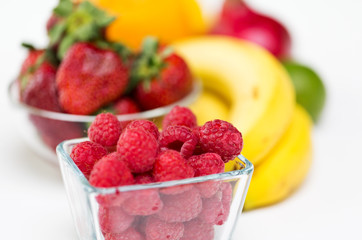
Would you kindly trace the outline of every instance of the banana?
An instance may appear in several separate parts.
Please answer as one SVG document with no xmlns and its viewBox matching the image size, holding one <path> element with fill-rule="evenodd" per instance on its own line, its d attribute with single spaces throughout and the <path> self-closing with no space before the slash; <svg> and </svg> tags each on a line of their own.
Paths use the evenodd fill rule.
<svg viewBox="0 0 362 240">
<path fill-rule="evenodd" d="M 194 113 L 197 113 L 197 117 L 198 125 L 202 125 L 206 122 L 215 119 L 221 119 L 227 121 L 228 121 L 229 115 L 229 110 L 227 105 L 223 100 L 213 93 L 209 91 L 207 90 L 209 89 L 203 89 L 203 90 L 198 99 L 198 100 L 191 104 L 189 107 Z M 209 110 L 212 109 L 212 111 Z"/>
<path fill-rule="evenodd" d="M 295 102 L 295 93 L 290 79 L 279 61 L 264 49 L 246 41 L 226 37 L 208 36 L 186 39 L 173 44 L 175 51 L 186 59 L 194 74 L 202 80 L 204 87 L 216 93 L 224 99 L 230 109 L 229 121 L 242 132 L 244 140 L 244 146 L 243 153 L 255 166 L 260 162 L 275 145 L 286 129 L 291 119 Z M 211 106 L 209 111 L 214 111 Z"/>
<path fill-rule="evenodd" d="M 244 210 L 248 210 L 272 204 L 282 200 L 288 196 L 302 183 L 306 176 L 311 165 L 312 153 L 311 134 L 312 122 L 308 114 L 301 106 L 297 105 L 295 109 L 292 121 L 290 125 L 276 146 L 266 158 L 255 168 L 244 206 Z"/>
</svg>

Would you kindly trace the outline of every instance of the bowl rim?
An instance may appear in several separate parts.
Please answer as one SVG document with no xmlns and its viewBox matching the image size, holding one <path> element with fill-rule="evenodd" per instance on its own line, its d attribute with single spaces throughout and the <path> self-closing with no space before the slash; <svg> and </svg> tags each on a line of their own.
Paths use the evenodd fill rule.
<svg viewBox="0 0 362 240">
<path fill-rule="evenodd" d="M 51 119 L 64 121 L 75 122 L 93 122 L 96 116 L 97 115 L 81 115 L 56 112 L 45 110 L 30 106 L 26 104 L 19 101 L 19 93 L 17 85 L 17 81 L 15 78 L 8 86 L 8 96 L 12 104 L 18 108 L 23 109 L 32 114 L 35 115 Z M 190 93 L 183 98 L 171 104 L 161 107 L 137 113 L 118 115 L 116 115 L 119 121 L 127 121 L 137 119 L 148 119 L 158 117 L 163 115 L 170 111 L 174 106 L 178 105 L 183 106 L 187 106 L 194 102 L 197 98 L 201 92 L 202 88 L 202 82 L 198 79 L 194 79 L 192 89 Z"/>
<path fill-rule="evenodd" d="M 95 187 L 90 185 L 89 182 L 82 173 L 71 158 L 70 153 L 66 150 L 70 150 L 70 146 L 71 147 L 78 143 L 89 140 L 88 138 L 80 138 L 63 141 L 57 146 L 56 151 L 61 168 L 62 174 L 64 178 L 64 172 L 63 165 L 65 164 L 71 168 L 76 175 L 78 179 L 81 183 L 85 191 L 89 193 L 104 194 L 112 194 L 120 192 L 125 192 L 132 191 L 149 189 L 170 187 L 187 184 L 197 183 L 212 180 L 226 180 L 234 178 L 237 176 L 246 175 L 252 175 L 254 168 L 253 164 L 248 160 L 241 154 L 236 157 L 240 160 L 236 162 L 240 165 L 241 169 L 237 170 L 204 176 L 190 178 L 178 180 L 136 185 L 130 185 L 117 187 L 105 188 L 101 188 Z"/>
</svg>

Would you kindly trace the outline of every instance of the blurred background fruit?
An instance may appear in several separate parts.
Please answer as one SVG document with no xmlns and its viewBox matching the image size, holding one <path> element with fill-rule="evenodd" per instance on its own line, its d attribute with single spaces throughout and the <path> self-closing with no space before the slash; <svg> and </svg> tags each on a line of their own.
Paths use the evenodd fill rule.
<svg viewBox="0 0 362 240">
<path fill-rule="evenodd" d="M 290 56 L 291 44 L 291 37 L 285 26 L 277 20 L 271 17 L 265 15 L 251 8 L 245 1 L 239 0 L 225 0 L 219 20 L 211 30 L 211 34 L 217 34 L 226 35 L 250 41 L 255 43 L 265 48 L 277 57 L 282 59 Z"/>
<path fill-rule="evenodd" d="M 298 103 L 306 109 L 312 118 L 315 124 L 319 118 L 324 107 L 326 96 L 326 90 L 324 85 L 321 79 L 317 73 L 310 67 L 299 63 L 295 61 L 284 61 L 283 64 L 289 74 L 291 78 L 296 91 L 296 99 Z"/>
<path fill-rule="evenodd" d="M 105 10 L 110 14 L 117 18 L 106 30 L 106 37 L 112 41 L 119 41 L 124 43 L 131 48 L 138 49 L 144 37 L 150 35 L 158 37 L 162 43 L 169 43 L 175 40 L 183 37 L 205 33 L 206 27 L 199 5 L 196 0 L 180 0 L 176 1 L 164 0 L 145 0 L 141 1 L 137 0 L 91 0 L 95 5 Z"/>
<path fill-rule="evenodd" d="M 286 129 L 292 117 L 295 101 L 294 90 L 290 79 L 280 62 L 267 51 L 257 45 L 243 40 L 222 36 L 204 36 L 183 40 L 174 44 L 175 51 L 181 55 L 189 64 L 192 71 L 203 83 L 204 88 L 217 96 L 227 103 L 229 107 L 229 121 L 242 132 L 245 142 L 243 153 L 255 166 L 273 148 Z M 214 112 L 213 105 L 203 105 L 204 111 L 195 111 L 198 118 L 205 119 L 201 114 L 207 111 Z"/>
<path fill-rule="evenodd" d="M 296 105 L 294 112 L 292 121 L 284 134 L 272 151 L 267 155 L 255 169 L 244 207 L 245 210 L 248 210 L 269 205 L 280 201 L 291 195 L 302 183 L 306 177 L 309 171 L 312 159 L 312 147 L 311 134 L 312 122 L 306 111 L 301 106 Z"/>
</svg>

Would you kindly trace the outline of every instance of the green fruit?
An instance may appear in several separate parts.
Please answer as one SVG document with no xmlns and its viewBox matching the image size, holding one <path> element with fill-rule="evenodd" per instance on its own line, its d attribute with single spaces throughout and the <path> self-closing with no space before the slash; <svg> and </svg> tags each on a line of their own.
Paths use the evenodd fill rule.
<svg viewBox="0 0 362 240">
<path fill-rule="evenodd" d="M 296 101 L 305 108 L 312 118 L 315 123 L 317 122 L 322 111 L 325 103 L 326 93 L 325 87 L 321 79 L 314 70 L 308 67 L 292 61 L 287 61 L 283 63 L 291 78 L 296 91 Z"/>
</svg>

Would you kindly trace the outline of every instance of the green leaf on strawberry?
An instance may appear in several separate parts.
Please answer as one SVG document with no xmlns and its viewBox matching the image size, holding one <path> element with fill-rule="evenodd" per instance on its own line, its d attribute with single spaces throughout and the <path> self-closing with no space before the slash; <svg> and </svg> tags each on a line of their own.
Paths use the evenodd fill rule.
<svg viewBox="0 0 362 240">
<path fill-rule="evenodd" d="M 60 0 L 58 5 L 57 7 L 53 9 L 53 13 L 57 15 L 58 16 L 65 17 L 70 15 L 73 9 L 73 3 L 69 0 Z"/>
<path fill-rule="evenodd" d="M 69 0 L 60 0 L 59 5 L 52 11 L 58 19 L 49 31 L 50 47 L 60 46 L 57 49 L 57 55 L 60 60 L 62 59 L 69 48 L 76 42 L 89 42 L 103 40 L 103 29 L 111 23 L 115 18 L 111 16 L 107 15 L 107 13 L 99 9 L 89 2 L 88 1 L 84 1 L 78 4 L 74 4 Z"/>
<path fill-rule="evenodd" d="M 140 82 L 144 82 L 142 84 L 146 91 L 150 89 L 150 83 L 152 79 L 160 77 L 161 70 L 166 67 L 167 63 L 163 60 L 173 53 L 172 48 L 168 47 L 165 48 L 160 51 L 159 43 L 157 39 L 153 37 L 147 37 L 143 42 L 142 46 L 142 50 L 136 59 L 132 69 L 130 82 L 128 88 L 128 92 L 132 91 Z"/>
</svg>

